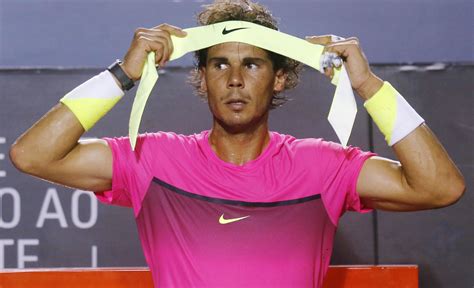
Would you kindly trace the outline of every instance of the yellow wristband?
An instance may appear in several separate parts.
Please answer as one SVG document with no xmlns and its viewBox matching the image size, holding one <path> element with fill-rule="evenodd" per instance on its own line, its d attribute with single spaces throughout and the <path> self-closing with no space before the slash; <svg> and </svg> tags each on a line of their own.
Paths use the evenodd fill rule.
<svg viewBox="0 0 474 288">
<path fill-rule="evenodd" d="M 101 119 L 124 95 L 123 90 L 118 85 L 109 71 L 105 71 L 85 82 L 64 96 L 60 101 L 72 111 L 86 131 L 93 127 L 97 121 Z"/>
<path fill-rule="evenodd" d="M 424 122 L 424 120 L 408 103 L 402 96 L 389 82 L 385 81 L 383 85 L 376 94 L 366 101 L 365 101 L 364 106 L 376 124 L 384 135 L 389 146 L 393 145 L 402 139 Z"/>
</svg>

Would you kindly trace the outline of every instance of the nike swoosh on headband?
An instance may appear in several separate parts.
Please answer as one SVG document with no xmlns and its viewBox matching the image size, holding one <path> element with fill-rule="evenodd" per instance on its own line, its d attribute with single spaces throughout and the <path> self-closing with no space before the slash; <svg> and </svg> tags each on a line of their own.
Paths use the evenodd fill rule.
<svg viewBox="0 0 474 288">
<path fill-rule="evenodd" d="M 242 21 L 227 21 L 214 24 L 184 29 L 188 35 L 182 38 L 171 35 L 174 48 L 169 60 L 174 60 L 190 52 L 227 42 L 240 42 L 259 47 L 288 57 L 303 63 L 323 73 L 320 61 L 324 51 L 324 46 L 311 43 L 307 41 L 254 23 Z M 342 145 L 346 146 L 351 133 L 357 111 L 357 107 L 350 81 L 344 63 L 339 68 L 335 68 L 331 83 L 337 86 L 329 113 L 328 120 L 335 131 Z M 129 137 L 132 149 L 135 149 L 139 126 L 146 102 L 158 78 L 158 74 L 155 65 L 155 52 L 150 52 L 144 66 L 141 79 L 133 105 L 129 125 Z M 225 30 L 230 31 L 236 29 L 243 29 L 238 33 L 228 33 L 224 35 L 220 32 Z"/>
<path fill-rule="evenodd" d="M 233 29 L 227 30 L 225 26 L 223 30 L 222 29 L 222 34 L 225 35 L 230 33 L 236 31 L 244 29 L 248 29 L 248 27 L 235 28 Z"/>
</svg>

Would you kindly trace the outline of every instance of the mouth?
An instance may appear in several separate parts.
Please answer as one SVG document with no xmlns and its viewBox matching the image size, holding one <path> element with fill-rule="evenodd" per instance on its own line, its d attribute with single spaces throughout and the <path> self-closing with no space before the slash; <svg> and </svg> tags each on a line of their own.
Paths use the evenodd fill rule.
<svg viewBox="0 0 474 288">
<path fill-rule="evenodd" d="M 241 110 L 244 108 L 247 103 L 248 102 L 242 99 L 237 99 L 237 98 L 235 99 L 231 99 L 225 102 L 225 105 L 229 107 L 231 109 L 236 111 Z"/>
</svg>

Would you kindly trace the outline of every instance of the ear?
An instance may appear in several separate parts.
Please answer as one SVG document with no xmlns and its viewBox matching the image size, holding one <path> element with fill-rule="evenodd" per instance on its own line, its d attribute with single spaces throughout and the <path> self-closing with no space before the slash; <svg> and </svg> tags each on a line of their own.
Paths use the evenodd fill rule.
<svg viewBox="0 0 474 288">
<path fill-rule="evenodd" d="M 205 76 L 206 68 L 207 67 L 201 67 L 199 70 L 199 76 L 201 81 L 200 82 L 200 88 L 199 90 L 203 93 L 207 93 L 207 84 Z"/>
<path fill-rule="evenodd" d="M 283 72 L 283 69 L 279 69 L 275 74 L 274 91 L 278 93 L 284 90 L 286 81 L 288 74 Z"/>
</svg>

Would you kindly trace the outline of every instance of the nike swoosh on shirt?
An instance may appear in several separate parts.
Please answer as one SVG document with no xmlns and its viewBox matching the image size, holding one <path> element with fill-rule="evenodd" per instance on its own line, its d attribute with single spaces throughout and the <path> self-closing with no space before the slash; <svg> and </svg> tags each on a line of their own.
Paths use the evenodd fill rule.
<svg viewBox="0 0 474 288">
<path fill-rule="evenodd" d="M 227 224 L 242 220 L 246 218 L 250 217 L 250 215 L 242 217 L 236 218 L 232 218 L 226 219 L 224 218 L 224 214 L 222 214 L 219 220 L 219 223 L 222 224 Z"/>
<path fill-rule="evenodd" d="M 227 30 L 226 27 L 225 27 L 222 32 L 223 35 L 225 35 L 238 30 L 244 29 L 248 29 L 249 27 L 234 28 L 234 29 Z"/>
</svg>

